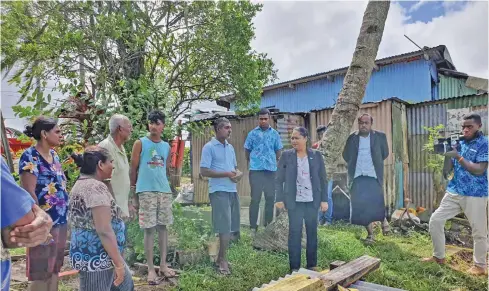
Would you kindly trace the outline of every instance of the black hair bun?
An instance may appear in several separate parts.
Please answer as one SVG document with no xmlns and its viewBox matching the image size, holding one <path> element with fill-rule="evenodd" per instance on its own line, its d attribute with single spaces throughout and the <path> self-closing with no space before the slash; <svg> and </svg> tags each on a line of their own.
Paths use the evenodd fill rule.
<svg viewBox="0 0 489 291">
<path fill-rule="evenodd" d="M 75 162 L 75 163 L 80 169 L 83 166 L 84 162 L 84 158 L 82 154 L 77 154 L 73 153 L 72 155 L 71 153 L 71 156 Z"/>
<path fill-rule="evenodd" d="M 33 136 L 33 129 L 31 125 L 27 125 L 26 124 L 25 129 L 23 132 L 25 135 L 32 138 Z"/>
</svg>

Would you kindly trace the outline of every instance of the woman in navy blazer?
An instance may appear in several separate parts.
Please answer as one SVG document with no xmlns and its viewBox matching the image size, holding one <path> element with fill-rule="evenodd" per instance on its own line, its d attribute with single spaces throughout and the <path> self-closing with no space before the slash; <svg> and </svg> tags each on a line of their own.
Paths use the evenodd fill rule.
<svg viewBox="0 0 489 291">
<path fill-rule="evenodd" d="M 293 149 L 284 151 L 279 161 L 276 177 L 275 185 L 276 195 L 276 207 L 280 209 L 284 208 L 288 211 L 289 225 L 289 229 L 288 248 L 290 269 L 292 273 L 300 268 L 301 256 L 302 226 L 305 222 L 307 239 L 306 256 L 308 269 L 314 269 L 317 265 L 317 233 L 318 221 L 317 217 L 318 209 L 321 208 L 321 211 L 326 211 L 328 207 L 327 200 L 327 187 L 326 172 L 323 158 L 320 152 L 307 148 L 308 131 L 302 127 L 295 127 L 292 133 L 291 142 Z"/>
</svg>

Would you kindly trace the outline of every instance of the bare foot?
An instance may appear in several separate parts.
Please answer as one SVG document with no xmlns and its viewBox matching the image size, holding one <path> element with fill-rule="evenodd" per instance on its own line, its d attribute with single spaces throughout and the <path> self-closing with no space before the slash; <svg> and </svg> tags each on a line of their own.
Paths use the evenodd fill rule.
<svg viewBox="0 0 489 291">
<path fill-rule="evenodd" d="M 230 275 L 231 273 L 229 269 L 229 265 L 228 262 L 223 260 L 223 261 L 218 262 L 218 272 L 222 275 Z"/>
<path fill-rule="evenodd" d="M 160 276 L 167 278 L 174 278 L 176 275 L 175 271 L 167 266 L 165 264 L 164 268 L 163 266 L 160 266 L 159 273 Z"/>
</svg>

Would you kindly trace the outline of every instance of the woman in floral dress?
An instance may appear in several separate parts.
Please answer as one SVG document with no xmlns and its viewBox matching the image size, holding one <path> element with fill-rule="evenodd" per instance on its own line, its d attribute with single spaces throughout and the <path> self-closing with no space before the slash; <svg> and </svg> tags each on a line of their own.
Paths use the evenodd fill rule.
<svg viewBox="0 0 489 291">
<path fill-rule="evenodd" d="M 86 148 L 83 155 L 71 155 L 80 169 L 80 176 L 71 190 L 70 213 L 71 238 L 70 253 L 70 261 L 73 269 L 80 271 L 79 276 L 80 280 L 79 291 L 131 291 L 135 289 L 130 272 L 122 256 L 123 249 L 125 242 L 125 228 L 122 211 L 115 201 L 104 181 L 111 177 L 113 168 L 112 159 L 107 150 L 96 146 Z"/>
<path fill-rule="evenodd" d="M 32 137 L 37 141 L 35 145 L 27 149 L 22 155 L 19 162 L 19 173 L 22 187 L 29 192 L 37 204 L 50 215 L 53 222 L 51 233 L 53 240 L 47 244 L 27 249 L 27 255 L 26 270 L 28 279 L 31 283 L 28 289 L 34 291 L 58 291 L 58 275 L 63 264 L 67 232 L 67 217 L 68 195 L 66 188 L 66 178 L 63 171 L 61 162 L 57 154 L 53 149 L 61 143 L 62 139 L 61 131 L 57 124 L 57 120 L 39 116 L 31 126 L 27 126 L 24 132 L 27 136 Z"/>
</svg>

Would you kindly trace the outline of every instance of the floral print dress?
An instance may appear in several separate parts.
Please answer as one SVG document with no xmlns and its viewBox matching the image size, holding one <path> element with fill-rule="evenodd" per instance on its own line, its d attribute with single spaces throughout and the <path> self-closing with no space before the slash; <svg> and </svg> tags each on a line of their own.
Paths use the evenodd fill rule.
<svg viewBox="0 0 489 291">
<path fill-rule="evenodd" d="M 125 225 L 122 218 L 123 216 L 122 211 L 113 198 L 106 185 L 102 182 L 94 179 L 81 176 L 75 184 L 71 192 L 70 210 L 71 241 L 70 239 L 70 260 L 72 268 L 84 272 L 92 272 L 108 270 L 113 268 L 112 260 L 105 249 L 96 230 L 92 209 L 101 206 L 109 207 L 111 212 L 111 223 L 117 242 L 120 254 L 122 253 L 125 243 Z"/>
<path fill-rule="evenodd" d="M 35 190 L 40 207 L 49 214 L 53 221 L 53 226 L 63 225 L 67 223 L 67 218 L 68 194 L 66 190 L 66 178 L 62 169 L 62 165 L 59 157 L 55 151 L 51 149 L 50 154 L 53 158 L 53 163 L 50 163 L 44 159 L 35 147 L 29 147 L 22 155 L 19 162 L 19 175 L 25 172 L 31 173 L 37 177 L 37 182 Z"/>
</svg>

